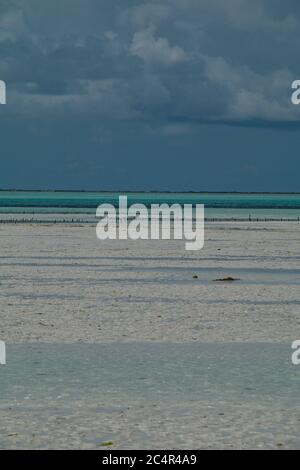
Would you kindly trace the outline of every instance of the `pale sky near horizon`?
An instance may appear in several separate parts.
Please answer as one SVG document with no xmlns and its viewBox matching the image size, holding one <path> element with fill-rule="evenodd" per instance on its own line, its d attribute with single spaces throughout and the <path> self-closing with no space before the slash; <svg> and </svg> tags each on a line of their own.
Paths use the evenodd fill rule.
<svg viewBox="0 0 300 470">
<path fill-rule="evenodd" d="M 0 105 L 0 188 L 132 190 L 223 191 L 300 191 L 299 181 L 300 107 L 291 104 L 291 82 L 300 78 L 300 1 L 294 0 L 164 0 L 2 0 L 0 7 L 0 80 L 5 80 L 7 87 L 7 105 Z"/>
</svg>

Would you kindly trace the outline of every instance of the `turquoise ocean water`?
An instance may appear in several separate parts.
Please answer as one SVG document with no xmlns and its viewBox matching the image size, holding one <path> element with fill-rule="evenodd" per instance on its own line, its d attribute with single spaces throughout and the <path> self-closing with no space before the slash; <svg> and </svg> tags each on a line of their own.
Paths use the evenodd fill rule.
<svg viewBox="0 0 300 470">
<path fill-rule="evenodd" d="M 102 203 L 110 203 L 118 206 L 118 195 L 127 195 L 129 204 L 142 203 L 148 206 L 154 203 L 204 204 L 206 217 L 211 218 L 229 219 L 233 218 L 242 219 L 256 218 L 263 219 L 300 219 L 300 193 L 287 194 L 277 193 L 188 193 L 154 192 L 84 192 L 54 191 L 0 191 L 0 219 L 7 219 L 8 215 L 16 215 L 27 214 L 35 214 L 35 219 L 38 214 L 48 215 L 52 214 L 79 214 L 84 221 L 85 215 L 94 216 L 98 205 Z"/>
</svg>

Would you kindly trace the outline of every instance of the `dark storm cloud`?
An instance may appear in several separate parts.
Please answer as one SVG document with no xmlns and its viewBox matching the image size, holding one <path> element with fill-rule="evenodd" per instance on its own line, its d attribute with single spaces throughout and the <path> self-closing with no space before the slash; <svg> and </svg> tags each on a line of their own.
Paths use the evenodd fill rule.
<svg viewBox="0 0 300 470">
<path fill-rule="evenodd" d="M 188 129 L 187 123 L 221 123 L 240 124 L 294 122 L 300 118 L 299 109 L 290 105 L 290 84 L 298 75 L 296 59 L 300 44 L 300 6 L 297 0 L 226 0 L 162 0 L 158 1 L 102 0 L 14 0 L 2 2 L 0 10 L 0 78 L 6 80 L 10 89 L 10 102 L 9 113 L 24 115 L 82 115 L 82 119 L 93 116 L 105 119 L 133 121 L 140 120 L 152 128 L 160 122 L 163 129 L 176 130 Z"/>
</svg>

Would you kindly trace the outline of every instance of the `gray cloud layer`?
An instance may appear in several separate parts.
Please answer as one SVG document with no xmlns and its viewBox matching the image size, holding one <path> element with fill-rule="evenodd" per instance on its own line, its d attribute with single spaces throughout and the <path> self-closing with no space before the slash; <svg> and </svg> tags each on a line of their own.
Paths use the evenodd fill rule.
<svg viewBox="0 0 300 470">
<path fill-rule="evenodd" d="M 9 113 L 28 116 L 46 115 L 57 116 L 76 115 L 122 121 L 142 121 L 149 130 L 156 128 L 161 132 L 172 133 L 186 132 L 196 123 L 226 123 L 241 125 L 267 125 L 295 123 L 300 117 L 300 110 L 290 104 L 290 86 L 292 81 L 299 77 L 296 58 L 300 47 L 300 4 L 298 0 L 174 0 L 137 1 L 133 0 L 56 0 L 48 2 L 37 0 L 7 0 L 0 3 L 0 78 L 6 80 L 9 88 Z"/>
</svg>

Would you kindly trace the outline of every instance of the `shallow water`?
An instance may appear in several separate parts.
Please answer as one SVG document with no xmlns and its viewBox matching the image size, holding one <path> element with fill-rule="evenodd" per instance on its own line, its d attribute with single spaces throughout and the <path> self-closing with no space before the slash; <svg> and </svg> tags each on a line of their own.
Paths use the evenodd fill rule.
<svg viewBox="0 0 300 470">
<path fill-rule="evenodd" d="M 209 400 L 213 403 L 223 400 L 233 403 L 237 402 L 269 403 L 299 407 L 300 368 L 291 364 L 291 347 L 287 344 L 214 344 L 197 343 L 189 344 L 149 344 L 145 343 L 115 344 L 78 344 L 41 344 L 7 345 L 7 366 L 0 366 L 0 405 L 8 402 L 39 401 L 67 401 L 80 399 L 98 401 L 104 405 L 145 404 L 168 400 L 192 404 L 194 400 L 202 399 Z"/>
<path fill-rule="evenodd" d="M 139 203 L 149 206 L 154 203 L 181 204 L 205 204 L 206 218 L 228 219 L 232 218 L 241 219 L 255 218 L 264 219 L 291 219 L 298 220 L 300 216 L 300 194 L 262 194 L 222 193 L 147 193 L 128 192 L 128 204 Z M 57 221 L 81 221 L 95 223 L 95 213 L 97 206 L 103 203 L 109 203 L 118 206 L 118 199 L 121 193 L 115 192 L 107 192 L 27 191 L 0 191 L 0 220 L 19 220 L 24 218 L 28 221 L 32 219 L 46 222 Z"/>
</svg>

